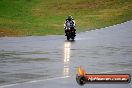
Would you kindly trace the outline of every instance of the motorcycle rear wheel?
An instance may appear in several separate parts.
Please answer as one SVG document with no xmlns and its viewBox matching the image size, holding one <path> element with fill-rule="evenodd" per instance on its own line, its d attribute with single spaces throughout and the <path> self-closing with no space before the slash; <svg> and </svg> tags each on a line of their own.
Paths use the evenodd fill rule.
<svg viewBox="0 0 132 88">
<path fill-rule="evenodd" d="M 73 40 L 74 40 L 74 37 L 70 38 Z"/>
</svg>

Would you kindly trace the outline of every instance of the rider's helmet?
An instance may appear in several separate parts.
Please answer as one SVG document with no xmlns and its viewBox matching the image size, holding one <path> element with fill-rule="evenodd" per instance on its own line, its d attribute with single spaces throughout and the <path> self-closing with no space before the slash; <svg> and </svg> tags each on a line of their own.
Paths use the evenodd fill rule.
<svg viewBox="0 0 132 88">
<path fill-rule="evenodd" d="M 73 20 L 73 18 L 70 14 L 67 18 L 69 20 Z"/>
</svg>

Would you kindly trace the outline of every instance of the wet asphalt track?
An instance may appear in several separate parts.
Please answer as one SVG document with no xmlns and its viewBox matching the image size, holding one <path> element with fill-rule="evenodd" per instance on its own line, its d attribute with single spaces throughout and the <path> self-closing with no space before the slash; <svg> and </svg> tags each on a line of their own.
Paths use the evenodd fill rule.
<svg viewBox="0 0 132 88">
<path fill-rule="evenodd" d="M 0 38 L 0 88 L 132 88 L 132 84 L 87 84 L 83 86 L 79 86 L 76 82 L 75 78 L 76 72 L 76 68 L 81 65 L 85 70 L 86 68 L 87 73 L 126 73 L 132 75 L 132 21 L 106 28 L 102 28 L 101 30 L 96 30 L 77 34 L 75 41 L 66 41 L 66 39 L 63 35 L 44 36 L 36 37 L 38 36 L 24 37 L 6 37 Z"/>
</svg>

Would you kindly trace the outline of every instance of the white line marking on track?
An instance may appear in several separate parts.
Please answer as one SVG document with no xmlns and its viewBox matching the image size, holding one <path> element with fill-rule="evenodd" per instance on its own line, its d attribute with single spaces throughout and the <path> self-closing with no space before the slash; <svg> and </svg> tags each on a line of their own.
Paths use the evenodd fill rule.
<svg viewBox="0 0 132 88">
<path fill-rule="evenodd" d="M 20 83 L 12 84 L 0 86 L 0 88 L 4 88 L 13 86 L 23 84 L 28 83 L 32 83 L 44 81 L 53 80 L 58 79 L 69 78 L 71 76 L 63 76 L 61 77 L 49 78 L 50 79 L 38 80 L 31 81 Z"/>
</svg>

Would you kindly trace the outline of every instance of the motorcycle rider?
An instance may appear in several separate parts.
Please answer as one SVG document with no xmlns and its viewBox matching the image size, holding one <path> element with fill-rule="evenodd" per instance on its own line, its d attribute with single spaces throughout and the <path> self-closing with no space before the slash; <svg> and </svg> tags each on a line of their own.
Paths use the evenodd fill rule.
<svg viewBox="0 0 132 88">
<path fill-rule="evenodd" d="M 75 25 L 75 21 L 72 16 L 69 15 L 65 21 L 64 26 L 65 32 L 67 35 L 66 31 L 67 33 L 67 28 L 74 29 L 76 32 Z M 66 36 L 66 35 L 65 34 L 65 36 Z"/>
</svg>

